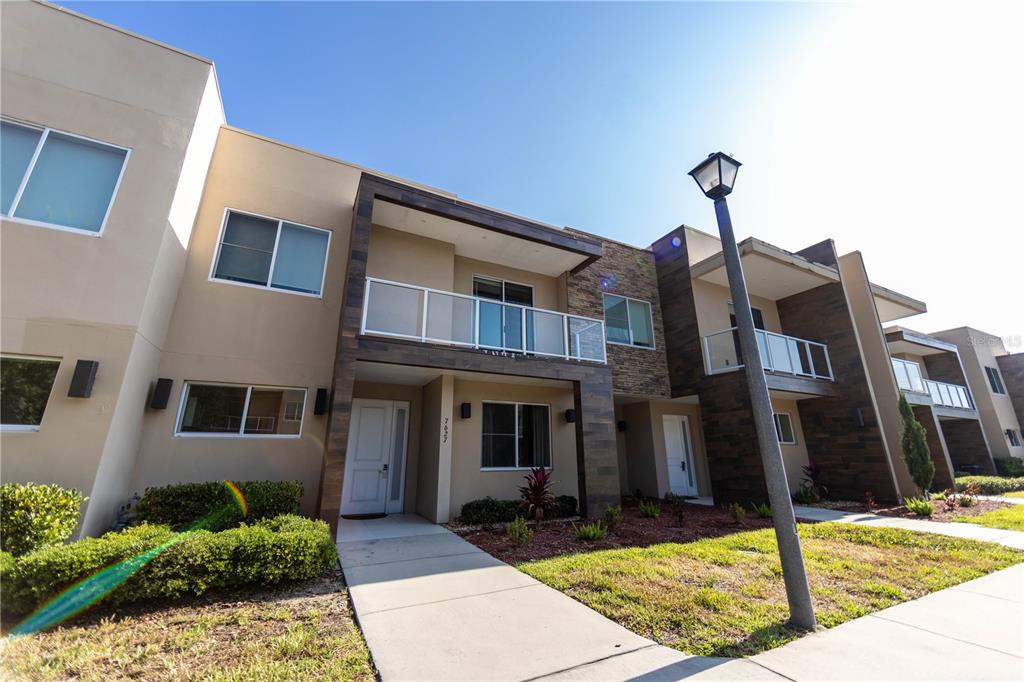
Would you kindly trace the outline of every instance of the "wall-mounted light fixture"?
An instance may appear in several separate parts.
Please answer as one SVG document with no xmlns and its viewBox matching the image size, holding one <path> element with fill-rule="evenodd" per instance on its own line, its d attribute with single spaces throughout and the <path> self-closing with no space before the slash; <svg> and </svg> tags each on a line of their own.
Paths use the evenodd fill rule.
<svg viewBox="0 0 1024 682">
<path fill-rule="evenodd" d="M 86 398 L 90 397 L 98 367 L 98 361 L 86 360 L 78 360 L 74 371 L 67 395 L 73 398 Z"/>
<path fill-rule="evenodd" d="M 314 411 L 314 415 L 320 416 L 326 414 L 328 403 L 328 388 L 317 388 L 315 396 Z"/>
<path fill-rule="evenodd" d="M 564 414 L 565 420 L 568 423 L 574 423 L 576 420 L 576 411 L 573 409 L 567 409 Z"/>
<path fill-rule="evenodd" d="M 471 403 L 465 402 L 461 403 L 460 410 L 460 414 L 462 419 L 469 419 L 471 416 Z"/>
<path fill-rule="evenodd" d="M 150 408 L 156 410 L 162 410 L 167 408 L 171 391 L 173 386 L 173 380 L 169 378 L 158 378 L 154 387 L 149 404 Z"/>
<path fill-rule="evenodd" d="M 617 427 L 618 431 L 623 432 L 627 431 L 627 422 L 625 421 L 618 421 L 617 423 Z"/>
</svg>

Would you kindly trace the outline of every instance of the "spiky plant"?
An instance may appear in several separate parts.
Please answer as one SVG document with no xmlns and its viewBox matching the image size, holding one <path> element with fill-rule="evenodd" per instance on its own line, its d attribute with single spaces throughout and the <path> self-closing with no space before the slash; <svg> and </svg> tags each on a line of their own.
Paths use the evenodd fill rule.
<svg viewBox="0 0 1024 682">
<path fill-rule="evenodd" d="M 531 469 L 530 473 L 525 476 L 526 485 L 519 487 L 521 497 L 520 508 L 528 517 L 540 521 L 548 514 L 553 514 L 557 509 L 557 503 L 551 491 L 553 482 L 550 471 L 542 467 Z"/>
</svg>

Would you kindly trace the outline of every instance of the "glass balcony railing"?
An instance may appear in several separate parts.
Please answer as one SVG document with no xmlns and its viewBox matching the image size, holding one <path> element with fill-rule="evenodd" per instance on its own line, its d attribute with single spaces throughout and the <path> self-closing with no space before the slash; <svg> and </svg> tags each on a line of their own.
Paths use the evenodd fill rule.
<svg viewBox="0 0 1024 682">
<path fill-rule="evenodd" d="M 898 387 L 902 390 L 930 396 L 934 404 L 949 407 L 964 409 L 974 409 L 974 405 L 969 391 L 965 386 L 943 382 L 924 379 L 918 364 L 914 362 L 892 357 L 891 361 Z"/>
<path fill-rule="evenodd" d="M 425 342 L 606 363 L 604 322 L 600 320 L 402 283 L 367 277 L 361 328 L 361 333 L 409 339 Z"/>
<path fill-rule="evenodd" d="M 762 330 L 755 330 L 760 356 L 766 371 L 790 374 L 820 379 L 834 380 L 827 345 L 799 338 Z M 704 336 L 704 348 L 708 371 L 712 374 L 729 371 L 743 366 L 740 357 L 738 335 L 735 327 Z"/>
</svg>

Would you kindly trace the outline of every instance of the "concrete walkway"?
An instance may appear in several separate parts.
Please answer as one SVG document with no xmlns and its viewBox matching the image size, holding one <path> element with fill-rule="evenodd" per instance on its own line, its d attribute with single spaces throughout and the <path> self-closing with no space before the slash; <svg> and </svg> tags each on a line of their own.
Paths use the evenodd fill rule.
<svg viewBox="0 0 1024 682">
<path fill-rule="evenodd" d="M 1024 564 L 861 618 L 748 659 L 691 657 L 636 635 L 567 596 L 544 585 L 487 554 L 443 528 L 414 516 L 394 516 L 370 521 L 343 521 L 339 530 L 339 553 L 359 623 L 383 680 L 640 680 L 647 682 L 688 679 L 796 681 L 874 679 L 929 680 L 1024 680 Z M 931 527 L 969 525 L 913 522 Z M 874 524 L 870 514 L 867 519 L 847 521 Z"/>
<path fill-rule="evenodd" d="M 686 656 L 628 631 L 580 603 L 501 562 L 443 528 L 414 516 L 392 516 L 374 520 L 342 521 L 339 531 L 339 555 L 359 623 L 383 680 L 529 680 L 538 678 L 601 680 L 623 679 L 672 680 L 685 678 L 727 680 L 781 680 L 779 676 L 748 660 Z"/>
<path fill-rule="evenodd" d="M 814 507 L 794 506 L 794 512 L 798 519 L 852 523 L 876 527 L 890 527 L 997 543 L 1011 548 L 1024 550 L 1024 532 L 991 528 L 968 523 L 940 522 L 902 518 L 888 517 L 866 513 L 853 513 Z"/>
</svg>

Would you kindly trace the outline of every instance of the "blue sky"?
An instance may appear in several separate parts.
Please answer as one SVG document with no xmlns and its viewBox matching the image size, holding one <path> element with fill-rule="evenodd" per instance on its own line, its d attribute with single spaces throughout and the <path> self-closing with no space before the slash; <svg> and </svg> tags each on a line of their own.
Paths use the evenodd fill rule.
<svg viewBox="0 0 1024 682">
<path fill-rule="evenodd" d="M 731 203 L 739 237 L 753 235 L 793 251 L 832 236 L 841 251 L 863 250 L 872 279 L 928 302 L 932 312 L 904 323 L 924 331 L 968 324 L 1009 337 L 1024 334 L 1019 263 L 1024 221 L 1012 198 L 1024 184 L 1020 166 L 1008 160 L 1024 155 L 1020 88 L 1011 88 L 1024 55 L 1012 28 L 1023 17 L 1010 4 L 970 13 L 905 5 L 742 4 L 122 3 L 67 3 L 79 11 L 215 60 L 228 121 L 235 126 L 457 193 L 466 198 L 557 225 L 568 225 L 643 246 L 682 222 L 715 232 L 713 210 L 684 173 L 709 152 L 722 149 L 744 163 Z M 964 192 L 962 166 L 993 147 L 1006 160 L 986 200 Z M 999 292 L 979 306 L 979 286 Z M 897 188 L 882 183 L 908 168 Z M 963 244 L 951 246 L 950 237 L 966 233 Z"/>
</svg>

